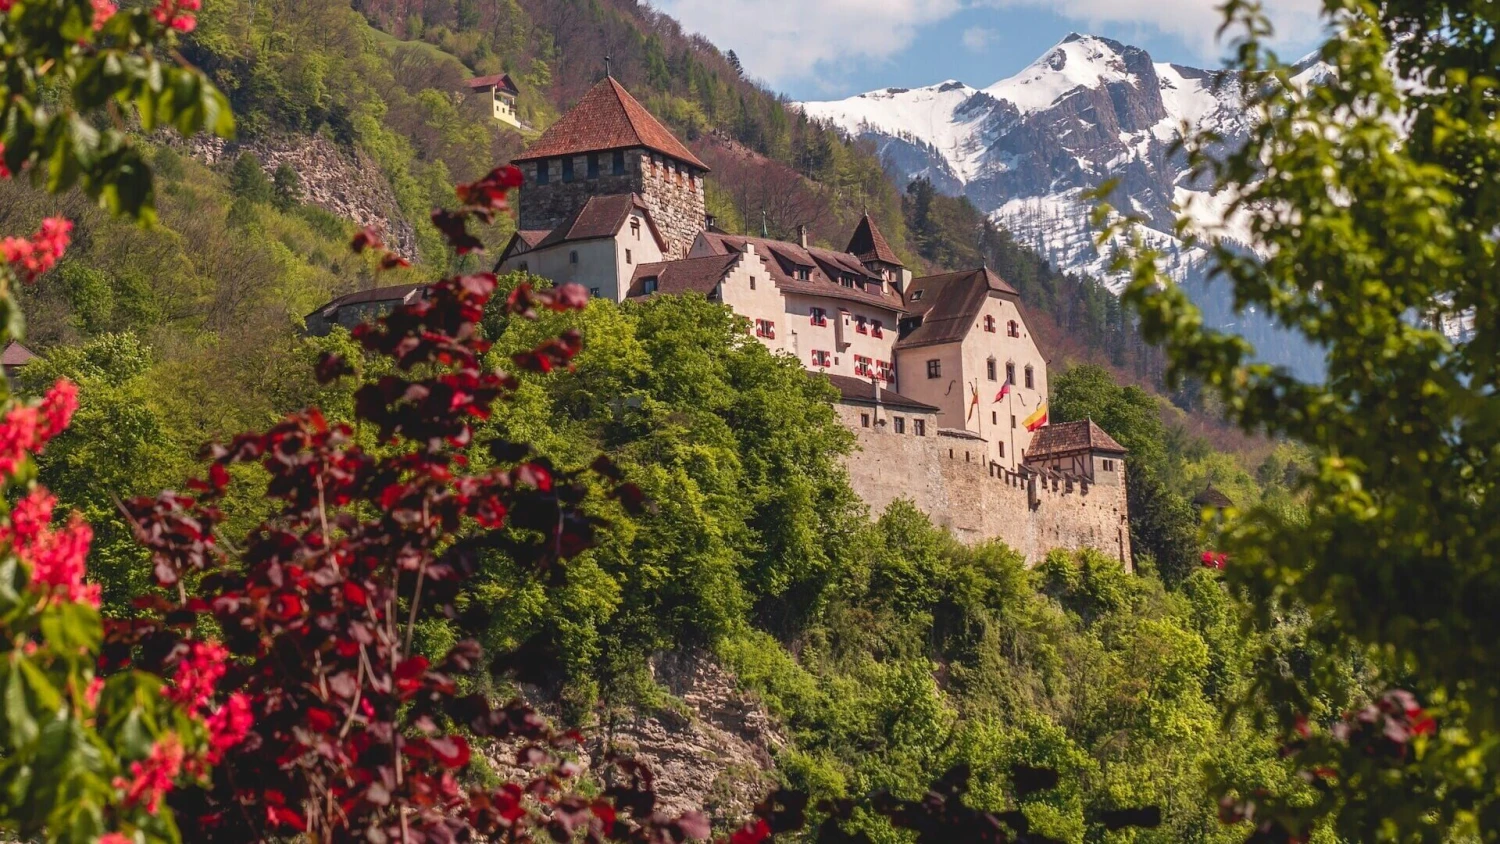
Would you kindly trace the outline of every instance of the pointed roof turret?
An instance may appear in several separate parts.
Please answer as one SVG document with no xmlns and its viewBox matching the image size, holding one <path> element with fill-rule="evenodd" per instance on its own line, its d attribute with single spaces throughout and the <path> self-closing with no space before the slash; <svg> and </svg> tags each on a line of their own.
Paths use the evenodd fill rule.
<svg viewBox="0 0 1500 844">
<path fill-rule="evenodd" d="M 710 169 L 690 151 L 612 77 L 606 77 L 589 90 L 579 102 L 516 159 L 516 163 L 559 157 L 642 147 L 672 158 L 703 171 Z"/>
<path fill-rule="evenodd" d="M 856 256 L 864 263 L 880 262 L 898 267 L 904 267 L 871 216 L 866 212 L 857 226 L 845 251 Z"/>
</svg>

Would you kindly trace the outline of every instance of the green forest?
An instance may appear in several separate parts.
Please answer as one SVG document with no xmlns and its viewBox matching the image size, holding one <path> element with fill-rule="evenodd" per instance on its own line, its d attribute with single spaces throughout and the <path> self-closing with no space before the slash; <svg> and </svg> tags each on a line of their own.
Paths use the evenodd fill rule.
<svg viewBox="0 0 1500 844">
<path fill-rule="evenodd" d="M 1494 13 L 1471 3 L 1361 5 L 1322 54 L 1349 82 L 1313 98 L 1268 80 L 1248 105 L 1263 127 L 1242 152 L 1211 159 L 1206 138 L 1187 151 L 1224 187 L 1243 187 L 1245 208 L 1299 208 L 1295 224 L 1269 214 L 1256 231 L 1277 247 L 1264 263 L 1227 250 L 1214 255 L 1242 304 L 1265 308 L 1329 350 L 1329 382 L 1309 385 L 1257 363 L 1243 341 L 1212 333 L 1141 248 L 1123 299 L 1092 279 L 1061 275 L 962 200 L 887 180 L 873 151 L 803 119 L 706 42 L 629 0 L 205 1 L 188 35 L 137 9 L 90 33 L 86 2 L 17 0 L 0 46 L 70 57 L 27 63 L 5 52 L 15 102 L 66 102 L 68 79 L 47 77 L 92 38 L 163 40 L 225 94 L 243 141 L 316 137 L 375 167 L 416 238 L 413 267 L 384 273 L 377 254 L 351 252 L 356 224 L 313 203 L 298 173 L 243 151 L 217 158 L 169 131 L 122 130 L 155 181 L 148 197 L 88 147 L 109 132 L 25 138 L 56 153 L 24 161 L 36 178 L 0 179 L 0 233 L 29 233 L 57 215 L 73 222 L 67 254 L 29 285 L 6 277 L 5 330 L 38 354 L 14 384 L 15 407 L 49 408 L 60 378 L 78 385 L 76 412 L 5 479 L 10 521 L 20 526 L 40 483 L 92 527 L 87 569 L 110 624 L 146 623 L 173 594 L 124 501 L 173 489 L 208 491 L 225 537 L 267 537 L 280 517 L 259 464 L 205 465 L 204 445 L 275 427 L 309 405 L 373 453 L 396 448 L 361 426 L 364 385 L 402 374 L 358 336 L 304 337 L 301 318 L 339 293 L 486 269 L 487 256 L 454 252 L 427 214 L 520 149 L 602 74 L 598 57 L 714 167 L 708 204 L 725 226 L 782 236 L 808 224 L 819 242 L 840 247 L 860 209 L 869 209 L 902 257 L 921 270 L 986 264 L 1018 288 L 1040 339 L 1053 344 L 1052 421 L 1094 420 L 1127 448 L 1135 572 L 1094 552 L 1054 552 L 1034 568 L 1002 543 L 961 544 L 906 502 L 868 513 L 843 474 L 855 443 L 833 414 L 833 389 L 751 339 L 741 318 L 697 295 L 557 308 L 523 319 L 511 303 L 540 280 L 505 276 L 477 324 L 485 371 L 507 366 L 575 329 L 583 342 L 562 372 L 519 372 L 503 400 L 471 421 L 492 462 L 568 478 L 609 461 L 578 497 L 599 527 L 558 578 L 539 577 L 523 553 L 537 528 L 512 527 L 478 554 L 456 605 L 408 621 L 411 656 L 462 674 L 444 694 L 535 695 L 560 728 L 594 733 L 622 718 L 691 719 L 692 708 L 653 675 L 663 654 L 695 654 L 722 666 L 785 737 L 770 771 L 725 768 L 714 793 L 742 779 L 805 796 L 816 817 L 843 816 L 844 841 L 928 842 L 869 795 L 916 801 L 951 771 L 968 772 L 965 807 L 1019 817 L 1033 835 L 1064 842 L 1490 841 L 1500 835 L 1493 671 L 1496 441 L 1493 258 L 1495 152 L 1488 53 Z M 180 838 L 167 814 L 107 795 L 154 758 L 171 717 L 151 708 L 187 681 L 111 681 L 101 700 L 117 720 L 34 719 L 30 712 L 80 712 L 98 625 L 46 594 L 25 605 L 24 531 L 5 525 L 10 552 L 0 570 L 0 769 L 14 785 L 0 800 L 0 826 L 48 840 L 124 842 Z M 505 132 L 454 92 L 468 76 L 503 71 L 517 79 L 527 133 Z M 494 758 L 424 744 L 469 786 L 492 787 L 511 775 Z M 1255 9 L 1230 4 L 1247 35 L 1240 69 L 1275 81 L 1287 72 L 1257 39 Z M 206 93 L 196 111 L 179 99 L 146 108 L 194 131 L 213 129 Z M 1460 343 L 1410 315 L 1467 311 L 1479 329 Z M 121 195 L 149 198 L 155 224 L 119 217 Z M 412 740 L 472 729 L 430 718 L 409 724 Z M 61 785 L 39 761 L 61 755 L 87 774 Z M 1234 502 L 1226 513 L 1189 503 L 1210 484 Z M 733 834 L 741 818 L 710 802 L 715 834 Z M 1160 815 L 1132 829 L 1108 819 L 1142 806 Z M 513 227 L 503 214 L 480 235 L 494 251 Z M 616 472 L 642 493 L 644 506 L 628 506 L 609 476 Z M 90 71 L 150 78 L 145 60 Z M 471 638 L 494 660 L 450 661 Z M 1027 788 L 1024 772 L 1056 772 L 1055 787 Z M 352 378 L 316 378 L 333 360 L 348 363 Z M 39 177 L 49 166 L 79 171 L 54 185 Z M 10 625 L 35 610 L 38 626 L 10 637 Z M 1413 116 L 1409 138 L 1392 135 L 1400 110 Z M 59 657 L 37 668 L 31 654 L 55 643 Z M 23 33 L 43 5 L 57 22 Z M 4 123 L 9 167 L 21 138 Z M 136 837 L 101 834 L 125 818 Z M 148 102 L 116 90 L 111 107 Z M 808 829 L 775 840 L 822 840 Z"/>
</svg>

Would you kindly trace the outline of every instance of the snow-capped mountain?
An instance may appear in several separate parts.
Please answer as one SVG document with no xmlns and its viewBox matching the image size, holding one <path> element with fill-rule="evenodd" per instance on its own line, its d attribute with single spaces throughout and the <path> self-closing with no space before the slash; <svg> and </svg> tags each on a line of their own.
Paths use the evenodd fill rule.
<svg viewBox="0 0 1500 844">
<path fill-rule="evenodd" d="M 1084 195 L 1112 179 L 1118 182 L 1110 203 L 1147 219 L 1147 235 L 1170 256 L 1168 270 L 1187 285 L 1218 324 L 1255 336 L 1274 329 L 1238 314 L 1208 288 L 1202 251 L 1186 249 L 1172 234 L 1179 209 L 1228 240 L 1254 248 L 1243 228 L 1224 218 L 1225 200 L 1190 178 L 1185 155 L 1172 149 L 1184 130 L 1212 129 L 1228 144 L 1238 143 L 1249 132 L 1236 79 L 1231 75 L 1153 60 L 1147 51 L 1105 38 L 1072 33 L 1021 72 L 981 90 L 953 80 L 924 88 L 889 88 L 838 101 L 801 103 L 808 116 L 829 121 L 853 135 L 873 140 L 895 176 L 903 180 L 927 177 L 943 192 L 966 195 L 979 207 L 1065 270 L 1089 272 L 1111 284 L 1109 249 L 1098 249 L 1089 217 L 1094 202 Z M 1313 85 L 1329 70 L 1311 60 L 1301 67 L 1298 82 Z M 1304 372 L 1301 349 L 1282 360 Z"/>
</svg>

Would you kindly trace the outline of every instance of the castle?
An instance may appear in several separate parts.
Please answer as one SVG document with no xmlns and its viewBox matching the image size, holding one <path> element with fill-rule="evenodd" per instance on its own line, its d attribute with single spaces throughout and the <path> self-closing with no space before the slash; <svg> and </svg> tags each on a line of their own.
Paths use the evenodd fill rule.
<svg viewBox="0 0 1500 844">
<path fill-rule="evenodd" d="M 1047 364 L 1028 328 L 1017 290 L 985 267 L 914 278 L 868 214 L 862 217 L 843 252 L 812 246 L 803 228 L 797 243 L 731 234 L 716 229 L 705 214 L 704 180 L 710 169 L 611 77 L 604 78 L 514 162 L 523 172 L 518 229 L 497 262 L 496 272 L 521 271 L 586 287 L 591 295 L 617 301 L 696 291 L 746 317 L 753 336 L 772 350 L 792 355 L 839 390 L 838 414 L 857 437 L 859 449 L 847 462 L 852 486 L 876 512 L 902 497 L 965 540 L 1002 539 L 1035 561 L 1054 547 L 1096 547 L 1131 565 L 1123 448 L 1092 422 L 1047 424 Z"/>
</svg>

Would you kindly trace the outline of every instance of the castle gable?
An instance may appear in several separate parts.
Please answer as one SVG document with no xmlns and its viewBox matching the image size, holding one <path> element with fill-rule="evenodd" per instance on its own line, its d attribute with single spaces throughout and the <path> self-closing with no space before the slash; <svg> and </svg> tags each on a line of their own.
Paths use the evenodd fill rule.
<svg viewBox="0 0 1500 844">
<path fill-rule="evenodd" d="M 907 309 L 911 317 L 904 323 L 903 336 L 896 346 L 900 349 L 961 342 L 968 336 L 987 299 L 992 292 L 1018 297 L 1018 293 L 1013 287 L 986 268 L 919 278 L 913 281 L 907 293 Z"/>
</svg>

